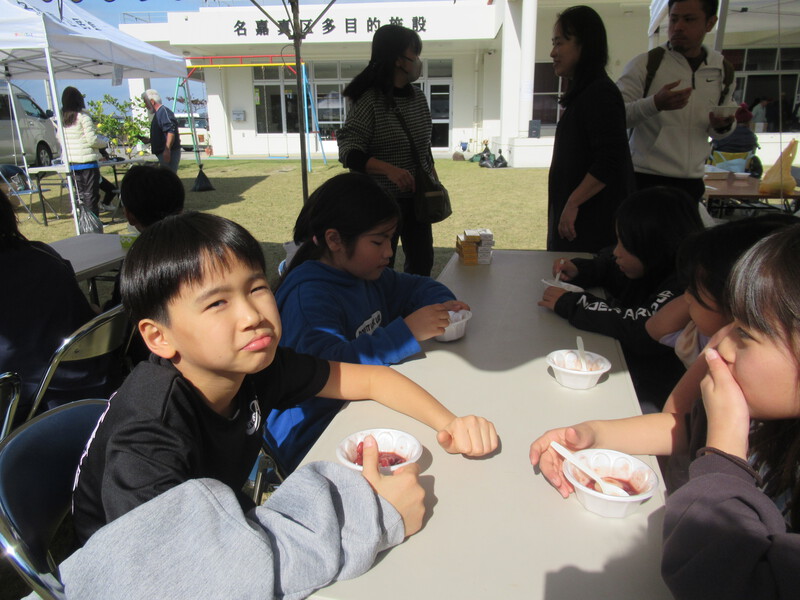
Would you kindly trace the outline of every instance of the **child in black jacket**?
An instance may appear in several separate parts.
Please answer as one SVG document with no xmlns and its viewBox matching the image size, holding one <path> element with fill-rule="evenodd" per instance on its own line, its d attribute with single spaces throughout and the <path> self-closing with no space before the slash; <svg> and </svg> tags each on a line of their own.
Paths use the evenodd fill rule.
<svg viewBox="0 0 800 600">
<path fill-rule="evenodd" d="M 679 360 L 650 337 L 645 328 L 646 320 L 668 302 L 683 293 L 676 276 L 676 256 L 679 245 L 690 234 L 703 229 L 697 203 L 681 190 L 664 187 L 656 187 L 634 193 L 621 204 L 616 215 L 617 244 L 590 259 L 559 259 L 554 262 L 554 275 L 560 272 L 562 281 L 585 287 L 603 287 L 606 297 L 602 298 L 585 292 L 572 292 L 553 286 L 547 288 L 539 305 L 551 309 L 580 329 L 604 334 L 617 338 L 622 346 L 639 400 L 647 411 L 661 407 L 684 370 Z"/>
</svg>

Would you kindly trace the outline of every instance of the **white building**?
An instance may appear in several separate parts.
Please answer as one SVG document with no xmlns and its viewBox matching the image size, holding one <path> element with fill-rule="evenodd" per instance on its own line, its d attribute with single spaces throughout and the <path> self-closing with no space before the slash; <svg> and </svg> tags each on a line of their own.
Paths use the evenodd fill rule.
<svg viewBox="0 0 800 600">
<path fill-rule="evenodd" d="M 558 12 L 574 2 L 561 0 L 459 0 L 353 3 L 339 0 L 325 13 L 304 41 L 301 50 L 319 125 L 312 123 L 309 150 L 312 156 L 337 157 L 335 133 L 347 116 L 341 90 L 368 62 L 373 32 L 382 24 L 397 23 L 418 31 L 423 41 L 423 74 L 419 81 L 432 109 L 434 151 L 449 154 L 463 142 L 470 142 L 466 155 L 481 150 L 481 140 L 488 139 L 492 150 L 502 149 L 511 166 L 549 166 L 557 111 L 559 81 L 554 75 L 549 57 L 552 27 Z M 214 154 L 235 157 L 258 156 L 298 156 L 300 148 L 296 96 L 297 92 L 293 44 L 265 14 L 248 2 L 238 6 L 201 8 L 193 12 L 169 12 L 158 22 L 140 22 L 120 25 L 121 30 L 183 56 L 204 75 L 208 100 L 209 127 Z M 800 35 L 788 26 L 799 17 L 782 18 L 783 30 L 766 27 L 768 34 L 745 33 L 741 13 L 728 14 L 724 49 L 737 68 L 737 87 L 748 101 L 760 94 L 796 98 L 800 67 Z M 590 2 L 605 21 L 610 47 L 609 75 L 616 80 L 628 60 L 658 41 L 658 34 L 649 39 L 650 1 L 640 0 L 624 3 L 601 0 Z M 301 3 L 301 21 L 312 23 L 328 4 Z M 264 8 L 282 28 L 288 18 L 282 6 L 269 5 Z M 529 138 L 530 119 L 541 121 L 541 138 Z M 131 82 L 131 94 L 142 92 L 148 82 Z M 705 39 L 713 47 L 714 32 Z"/>
</svg>

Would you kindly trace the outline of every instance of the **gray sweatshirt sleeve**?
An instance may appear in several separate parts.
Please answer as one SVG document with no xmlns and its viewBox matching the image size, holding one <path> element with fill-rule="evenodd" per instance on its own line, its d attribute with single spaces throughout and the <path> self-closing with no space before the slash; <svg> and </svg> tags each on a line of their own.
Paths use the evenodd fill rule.
<svg viewBox="0 0 800 600">
<path fill-rule="evenodd" d="M 371 567 L 378 553 L 403 541 L 404 528 L 401 516 L 387 501 L 377 495 L 360 474 L 333 463 L 314 463 L 297 470 L 264 504 L 243 515 L 233 491 L 217 481 L 208 479 L 190 480 L 142 505 L 97 531 L 86 544 L 59 566 L 69 599 L 91 600 L 118 597 L 122 589 L 127 599 L 180 598 L 300 599 L 337 580 L 357 577 Z"/>
<path fill-rule="evenodd" d="M 690 481 L 668 497 L 664 522 L 664 541 L 662 561 L 662 577 L 677 600 L 703 600 L 711 598 L 754 600 L 797 598 L 800 587 L 800 534 L 788 532 L 783 517 L 771 499 L 756 487 L 752 475 L 732 461 L 715 454 L 707 454 L 696 459 L 690 466 Z"/>
</svg>

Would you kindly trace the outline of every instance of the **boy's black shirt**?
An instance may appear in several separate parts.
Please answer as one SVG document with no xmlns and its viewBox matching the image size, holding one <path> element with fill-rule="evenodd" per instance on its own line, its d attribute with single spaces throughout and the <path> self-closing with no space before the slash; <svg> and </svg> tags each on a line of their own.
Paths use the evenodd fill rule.
<svg viewBox="0 0 800 600">
<path fill-rule="evenodd" d="M 261 372 L 246 377 L 234 401 L 236 408 L 233 418 L 224 418 L 206 405 L 197 391 L 169 361 L 153 355 L 134 369 L 111 400 L 84 454 L 78 471 L 73 499 L 73 519 L 78 541 L 82 544 L 99 528 L 145 502 L 188 479 L 213 478 L 223 482 L 239 494 L 243 509 L 249 509 L 248 500 L 240 491 L 250 473 L 262 443 L 263 423 L 270 410 L 287 408 L 318 394 L 328 380 L 330 370 L 328 362 L 278 347 L 274 361 Z"/>
</svg>

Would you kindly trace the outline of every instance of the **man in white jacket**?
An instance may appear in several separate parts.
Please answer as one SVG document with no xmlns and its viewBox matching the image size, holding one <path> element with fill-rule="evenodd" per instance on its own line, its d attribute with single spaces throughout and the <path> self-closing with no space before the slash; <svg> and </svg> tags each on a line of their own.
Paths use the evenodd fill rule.
<svg viewBox="0 0 800 600">
<path fill-rule="evenodd" d="M 716 106 L 732 105 L 732 68 L 725 69 L 722 54 L 703 46 L 704 37 L 717 23 L 718 0 L 669 0 L 668 42 L 659 49 L 637 56 L 627 64 L 617 84 L 625 101 L 627 125 L 632 131 L 630 145 L 638 190 L 660 184 L 683 189 L 699 200 L 704 192 L 703 178 L 705 161 L 710 152 L 709 138 L 722 139 L 732 131 L 733 117 L 716 117 L 712 111 Z M 648 87 L 648 60 L 654 51 L 662 57 L 650 63 L 651 80 Z M 653 62 L 657 63 L 653 73 Z"/>
</svg>

